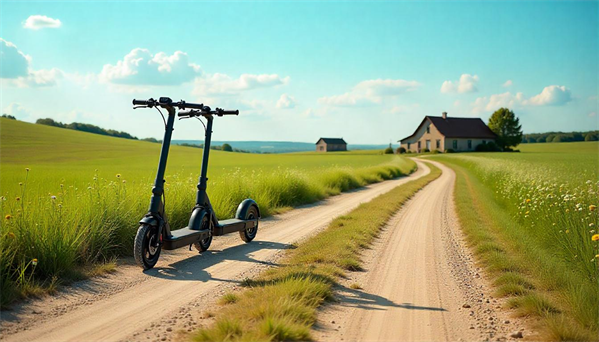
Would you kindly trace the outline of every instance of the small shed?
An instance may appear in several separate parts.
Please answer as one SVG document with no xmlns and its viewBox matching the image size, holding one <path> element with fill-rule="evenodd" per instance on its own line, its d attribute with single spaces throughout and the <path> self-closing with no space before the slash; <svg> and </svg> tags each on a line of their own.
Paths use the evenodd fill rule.
<svg viewBox="0 0 599 342">
<path fill-rule="evenodd" d="M 320 152 L 343 151 L 347 151 L 347 144 L 343 138 L 320 138 L 316 143 L 316 151 Z"/>
</svg>

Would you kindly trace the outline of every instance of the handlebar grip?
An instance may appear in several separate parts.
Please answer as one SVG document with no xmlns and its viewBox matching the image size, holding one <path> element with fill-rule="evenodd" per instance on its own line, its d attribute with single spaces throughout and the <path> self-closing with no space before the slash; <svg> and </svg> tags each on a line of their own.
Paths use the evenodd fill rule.
<svg viewBox="0 0 599 342">
<path fill-rule="evenodd" d="M 237 115 L 239 114 L 239 110 L 224 110 L 220 113 L 222 113 L 222 115 Z"/>
<path fill-rule="evenodd" d="M 145 100 L 139 100 L 133 99 L 133 100 L 132 104 L 135 105 L 146 105 L 147 103 L 147 101 Z"/>
</svg>

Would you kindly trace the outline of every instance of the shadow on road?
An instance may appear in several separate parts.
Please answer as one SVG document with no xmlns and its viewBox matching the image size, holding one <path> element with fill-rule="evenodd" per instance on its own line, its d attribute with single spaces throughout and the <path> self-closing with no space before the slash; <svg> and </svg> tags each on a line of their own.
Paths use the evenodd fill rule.
<svg viewBox="0 0 599 342">
<path fill-rule="evenodd" d="M 386 298 L 361 290 L 353 289 L 341 285 L 337 285 L 340 289 L 337 296 L 338 305 L 368 310 L 386 310 L 386 307 L 393 307 L 411 310 L 443 311 L 447 311 L 446 309 L 438 307 L 431 307 L 414 305 L 411 303 L 406 303 L 398 304 Z"/>
<path fill-rule="evenodd" d="M 254 241 L 248 244 L 242 244 L 234 246 L 221 250 L 209 250 L 191 257 L 170 264 L 166 267 L 156 267 L 150 270 L 144 271 L 145 274 L 154 277 L 172 280 L 191 281 L 199 281 L 204 282 L 211 280 L 240 283 L 242 280 L 224 279 L 213 278 L 209 272 L 204 270 L 222 262 L 231 261 L 255 263 L 270 266 L 279 266 L 279 264 L 255 259 L 250 256 L 251 253 L 261 250 L 268 249 L 291 249 L 292 245 L 274 242 L 260 241 Z"/>
</svg>

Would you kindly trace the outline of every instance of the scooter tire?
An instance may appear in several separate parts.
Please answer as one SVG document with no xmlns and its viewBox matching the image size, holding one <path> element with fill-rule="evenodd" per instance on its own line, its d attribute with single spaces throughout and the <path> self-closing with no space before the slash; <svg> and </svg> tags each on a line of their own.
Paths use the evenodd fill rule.
<svg viewBox="0 0 599 342">
<path fill-rule="evenodd" d="M 142 224 L 138 229 L 134 244 L 134 257 L 137 264 L 145 270 L 153 268 L 156 264 L 159 258 L 161 250 L 161 244 L 157 247 L 152 247 L 151 244 L 155 242 L 155 239 L 159 239 L 158 233 L 156 228 L 149 225 Z"/>
<path fill-rule="evenodd" d="M 249 228 L 239 232 L 241 238 L 244 242 L 248 243 L 252 241 L 256 236 L 258 229 L 258 224 L 256 224 L 256 226 L 252 228 Z M 258 214 L 258 210 L 253 204 L 247 211 L 245 219 L 247 220 L 258 219 L 259 215 Z"/>
</svg>

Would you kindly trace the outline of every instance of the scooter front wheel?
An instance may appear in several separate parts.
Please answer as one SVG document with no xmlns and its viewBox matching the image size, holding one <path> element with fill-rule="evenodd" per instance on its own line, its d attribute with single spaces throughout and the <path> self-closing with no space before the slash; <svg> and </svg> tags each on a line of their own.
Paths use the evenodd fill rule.
<svg viewBox="0 0 599 342">
<path fill-rule="evenodd" d="M 154 247 L 159 238 L 158 233 L 158 229 L 149 225 L 142 224 L 139 228 L 136 235 L 134 246 L 134 256 L 137 264 L 145 270 L 153 268 L 158 261 L 161 250 L 161 245 Z"/>
</svg>

